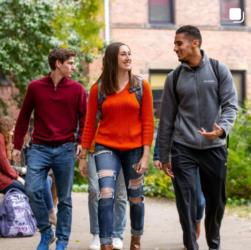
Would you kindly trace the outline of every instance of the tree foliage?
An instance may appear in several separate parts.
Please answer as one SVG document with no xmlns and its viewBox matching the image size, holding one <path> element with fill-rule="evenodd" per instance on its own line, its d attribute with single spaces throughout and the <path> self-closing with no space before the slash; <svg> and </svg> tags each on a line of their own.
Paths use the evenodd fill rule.
<svg viewBox="0 0 251 250">
<path fill-rule="evenodd" d="M 82 60 L 90 61 L 93 54 L 97 52 L 102 46 L 102 42 L 99 36 L 99 31 L 102 25 L 97 21 L 101 8 L 100 1 L 96 0 L 81 0 L 77 1 L 71 0 L 0 0 L 0 73 L 9 78 L 21 90 L 21 94 L 23 94 L 27 84 L 30 80 L 35 78 L 48 72 L 47 56 L 50 49 L 57 46 L 64 47 L 69 47 L 75 49 L 81 57 Z"/>
<path fill-rule="evenodd" d="M 90 63 L 95 55 L 100 52 L 103 47 L 103 42 L 100 36 L 100 30 L 102 26 L 102 23 L 100 19 L 102 8 L 102 1 L 98 0 L 83 0 L 75 1 L 69 0 L 61 1 L 59 0 L 55 10 L 55 15 L 52 24 L 55 32 L 55 36 L 57 39 L 58 46 L 64 47 L 68 47 L 72 49 L 78 53 L 78 63 L 79 69 L 77 72 L 83 72 L 82 67 L 83 69 L 83 62 Z M 82 79 L 84 82 L 84 76 L 77 74 L 78 79 Z"/>
<path fill-rule="evenodd" d="M 47 53 L 52 46 L 52 39 L 53 31 L 50 24 L 53 16 L 53 10 L 51 6 L 44 1 L 7 0 L 0 0 L 0 71 L 7 76 L 23 91 L 28 81 L 33 78 L 48 71 L 46 60 Z"/>
</svg>

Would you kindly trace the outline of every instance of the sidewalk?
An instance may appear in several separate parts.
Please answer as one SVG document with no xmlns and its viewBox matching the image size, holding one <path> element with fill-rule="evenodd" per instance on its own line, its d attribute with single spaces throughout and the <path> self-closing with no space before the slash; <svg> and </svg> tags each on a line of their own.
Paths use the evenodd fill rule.
<svg viewBox="0 0 251 250">
<path fill-rule="evenodd" d="M 181 228 L 179 222 L 175 204 L 164 200 L 151 199 L 147 198 L 146 201 L 145 232 L 142 241 L 142 250 L 183 250 Z M 222 238 L 222 250 L 246 250 L 251 249 L 251 220 L 247 219 L 239 218 L 235 216 L 225 215 L 221 232 Z M 87 193 L 73 193 L 73 224 L 71 237 L 68 250 L 86 250 L 91 239 L 91 235 L 89 233 L 89 225 L 87 201 Z M 6 239 L 0 238 L 0 250 L 35 250 L 40 237 L 38 232 L 34 237 L 28 238 L 24 238 Z M 129 249 L 130 237 L 129 218 L 125 234 L 124 249 Z M 199 240 L 200 250 L 207 250 L 207 247 L 204 232 L 202 234 Z M 55 250 L 55 244 L 53 244 L 50 249 Z"/>
</svg>

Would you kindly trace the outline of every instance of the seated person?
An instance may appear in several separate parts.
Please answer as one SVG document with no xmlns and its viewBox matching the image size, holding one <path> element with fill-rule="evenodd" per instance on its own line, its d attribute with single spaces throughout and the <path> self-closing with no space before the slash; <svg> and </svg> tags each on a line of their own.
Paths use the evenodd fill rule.
<svg viewBox="0 0 251 250">
<path fill-rule="evenodd" d="M 11 150 L 12 146 L 11 139 L 11 132 L 13 128 L 14 124 L 14 120 L 9 117 L 5 116 L 0 118 L 0 192 L 5 193 L 10 189 L 13 188 L 19 189 L 21 191 L 25 193 L 24 183 L 24 179 L 18 175 L 18 174 L 13 168 L 10 164 L 9 160 L 11 156 Z"/>
</svg>

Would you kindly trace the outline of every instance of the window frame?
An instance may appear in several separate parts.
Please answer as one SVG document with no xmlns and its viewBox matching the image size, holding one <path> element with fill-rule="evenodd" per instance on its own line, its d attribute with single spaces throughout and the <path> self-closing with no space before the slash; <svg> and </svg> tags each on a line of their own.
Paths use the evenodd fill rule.
<svg viewBox="0 0 251 250">
<path fill-rule="evenodd" d="M 241 79 L 240 86 L 241 94 L 240 92 L 241 99 L 239 100 L 238 98 L 238 102 L 241 106 L 244 105 L 246 98 L 246 71 L 244 70 L 232 70 L 230 69 L 232 75 L 236 74 L 240 74 Z"/>
<path fill-rule="evenodd" d="M 164 86 L 164 84 L 162 88 L 158 87 L 154 87 L 151 85 L 152 94 L 153 98 L 153 105 L 155 112 L 155 117 L 159 118 L 159 111 L 161 102 L 161 98 L 157 100 L 154 100 L 154 93 L 152 92 L 156 91 L 160 91 L 161 90 L 163 94 Z M 148 82 L 150 82 L 150 84 L 152 84 L 150 80 L 151 78 L 151 74 L 157 73 L 162 74 L 166 74 L 166 76 L 172 71 L 174 70 L 170 68 L 166 68 L 168 69 L 149 69 Z"/>
<path fill-rule="evenodd" d="M 173 0 L 169 0 L 170 2 L 170 11 L 171 15 L 170 17 L 170 21 L 151 21 L 151 13 L 150 9 L 151 5 L 150 4 L 150 0 L 148 0 L 148 23 L 153 26 L 163 26 L 174 25 L 175 23 L 175 13 L 174 15 L 175 7 L 175 1 Z"/>
<path fill-rule="evenodd" d="M 223 27 L 241 27 L 246 26 L 246 22 L 245 21 L 246 19 L 244 18 L 244 21 L 240 23 L 228 22 L 230 23 L 224 23 L 222 20 L 222 0 L 220 0 L 220 25 Z M 244 13 L 244 17 L 245 17 L 245 0 L 238 0 L 240 5 L 240 6 L 238 7 L 242 9 Z"/>
</svg>

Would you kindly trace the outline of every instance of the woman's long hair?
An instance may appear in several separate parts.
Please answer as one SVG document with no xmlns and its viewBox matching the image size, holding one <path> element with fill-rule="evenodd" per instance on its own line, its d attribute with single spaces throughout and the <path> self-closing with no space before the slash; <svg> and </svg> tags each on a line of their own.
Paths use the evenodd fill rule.
<svg viewBox="0 0 251 250">
<path fill-rule="evenodd" d="M 10 133 L 14 126 L 14 120 L 11 118 L 7 116 L 2 116 L 4 117 L 0 117 L 0 133 L 4 136 L 6 151 L 8 159 L 12 158 L 11 157 L 12 145 L 12 139 L 10 135 Z"/>
<path fill-rule="evenodd" d="M 114 42 L 116 43 L 112 43 L 106 48 L 104 57 L 103 58 L 103 69 L 98 81 L 102 80 L 101 81 L 101 92 L 107 95 L 111 94 L 117 91 L 118 89 L 118 60 L 119 48 L 124 45 L 128 47 L 129 46 L 125 44 L 120 42 Z M 131 70 L 128 71 L 129 76 L 129 80 L 130 86 L 136 86 L 137 84 L 137 80 L 136 82 L 135 77 L 131 72 Z"/>
</svg>

